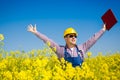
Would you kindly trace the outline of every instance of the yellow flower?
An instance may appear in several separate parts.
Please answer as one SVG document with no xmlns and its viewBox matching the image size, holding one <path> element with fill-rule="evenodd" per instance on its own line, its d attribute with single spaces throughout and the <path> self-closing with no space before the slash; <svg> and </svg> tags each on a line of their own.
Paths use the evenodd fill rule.
<svg viewBox="0 0 120 80">
<path fill-rule="evenodd" d="M 3 74 L 4 80 L 12 80 L 12 73 L 9 71 L 5 71 Z"/>
<path fill-rule="evenodd" d="M 0 34 L 0 41 L 4 40 L 4 38 L 3 34 Z"/>
<path fill-rule="evenodd" d="M 49 41 L 48 40 L 46 44 L 49 46 L 51 45 Z"/>
<path fill-rule="evenodd" d="M 18 79 L 21 80 L 27 80 L 27 75 L 26 71 L 21 70 L 18 74 Z"/>
<path fill-rule="evenodd" d="M 89 57 L 93 54 L 91 52 L 87 52 L 87 56 Z"/>
<path fill-rule="evenodd" d="M 56 52 L 56 47 L 53 47 L 53 51 Z"/>
</svg>

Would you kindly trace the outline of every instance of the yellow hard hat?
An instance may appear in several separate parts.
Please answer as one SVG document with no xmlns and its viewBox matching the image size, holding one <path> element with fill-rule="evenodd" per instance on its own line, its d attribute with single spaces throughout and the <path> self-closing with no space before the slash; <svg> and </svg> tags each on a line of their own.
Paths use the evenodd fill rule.
<svg viewBox="0 0 120 80">
<path fill-rule="evenodd" d="M 64 32 L 64 37 L 68 34 L 72 34 L 73 33 L 77 35 L 78 35 L 76 31 L 72 28 L 70 27 L 71 28 L 67 28 Z"/>
</svg>

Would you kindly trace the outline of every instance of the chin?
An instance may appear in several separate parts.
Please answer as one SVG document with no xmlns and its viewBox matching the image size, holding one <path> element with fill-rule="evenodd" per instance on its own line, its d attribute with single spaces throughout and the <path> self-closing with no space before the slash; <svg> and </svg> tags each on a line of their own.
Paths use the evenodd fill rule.
<svg viewBox="0 0 120 80">
<path fill-rule="evenodd" d="M 74 45 L 76 45 L 76 42 L 71 43 Z"/>
</svg>

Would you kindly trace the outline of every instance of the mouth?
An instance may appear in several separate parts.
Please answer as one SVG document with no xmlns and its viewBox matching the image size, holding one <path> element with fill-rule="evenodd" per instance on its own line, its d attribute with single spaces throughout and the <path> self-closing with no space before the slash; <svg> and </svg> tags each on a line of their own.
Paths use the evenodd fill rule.
<svg viewBox="0 0 120 80">
<path fill-rule="evenodd" d="M 75 39 L 72 39 L 72 42 L 75 42 Z"/>
</svg>

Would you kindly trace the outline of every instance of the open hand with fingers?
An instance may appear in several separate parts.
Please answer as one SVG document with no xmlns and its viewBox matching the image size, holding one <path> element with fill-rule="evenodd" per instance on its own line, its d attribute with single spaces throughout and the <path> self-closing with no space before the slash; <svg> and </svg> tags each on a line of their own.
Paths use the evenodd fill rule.
<svg viewBox="0 0 120 80">
<path fill-rule="evenodd" d="M 34 35 L 37 31 L 36 24 L 34 26 L 30 24 L 29 26 L 28 24 L 28 28 L 27 31 L 32 32 Z"/>
</svg>

